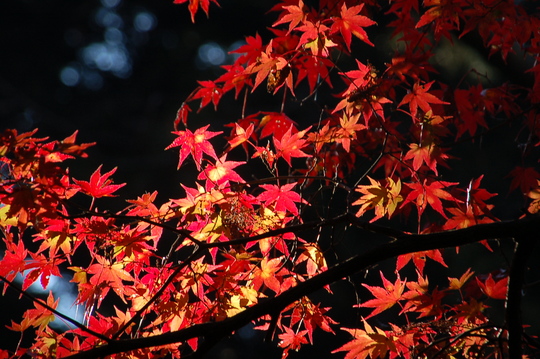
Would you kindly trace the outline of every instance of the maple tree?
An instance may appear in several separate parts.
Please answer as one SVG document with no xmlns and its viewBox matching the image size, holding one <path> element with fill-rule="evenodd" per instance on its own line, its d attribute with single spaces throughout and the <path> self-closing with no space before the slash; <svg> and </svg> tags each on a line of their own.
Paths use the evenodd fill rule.
<svg viewBox="0 0 540 359">
<path fill-rule="evenodd" d="M 348 332 L 350 338 L 332 349 L 346 358 L 530 358 L 540 355 L 537 323 L 528 323 L 522 303 L 539 280 L 529 269 L 540 227 L 540 174 L 538 169 L 540 137 L 540 11 L 533 5 L 506 0 L 440 1 L 397 0 L 383 4 L 376 1 L 322 0 L 306 4 L 301 0 L 285 0 L 271 8 L 276 17 L 265 40 L 258 34 L 247 37 L 234 63 L 223 66 L 224 73 L 215 80 L 202 80 L 180 107 L 168 151 L 179 151 L 178 169 L 188 167 L 197 174 L 195 182 L 182 184 L 185 196 L 158 203 L 156 191 L 126 201 L 121 210 L 105 210 L 102 198 L 120 196 L 125 183 L 114 183 L 115 169 L 97 168 L 87 181 L 75 177 L 64 163 L 84 157 L 93 143 L 77 144 L 77 132 L 61 141 L 36 137 L 37 130 L 25 133 L 7 129 L 0 135 L 0 224 L 4 246 L 0 266 L 3 295 L 15 292 L 31 302 L 22 318 L 13 318 L 8 329 L 34 338 L 29 348 L 19 345 L 13 350 L 0 349 L 0 357 L 145 358 L 202 356 L 220 340 L 251 323 L 282 350 L 284 358 L 308 345 L 317 345 L 317 333 Z M 514 66 L 517 57 L 524 60 L 516 71 L 529 75 L 526 82 L 499 82 L 473 68 L 456 84 L 446 83 L 433 60 L 442 44 L 468 40 L 484 45 L 486 61 L 501 61 L 500 66 Z M 505 202 L 485 184 L 502 181 L 461 167 L 463 158 L 492 138 L 512 136 L 507 152 L 513 167 L 507 170 L 507 191 L 513 195 L 519 189 L 522 210 L 505 209 Z M 52 292 L 43 300 L 27 292 L 34 281 L 46 289 L 52 276 L 60 277 L 68 270 L 77 289 L 76 303 L 85 309 L 82 323 L 59 312 Z M 332 300 L 318 300 L 317 292 L 333 293 L 333 283 L 346 279 L 357 284 L 358 302 L 349 309 L 356 319 L 344 325 L 335 319 Z M 241 111 L 224 124 L 199 124 L 191 108 L 220 110 L 221 101 L 240 101 Z M 377 46 L 376 33 L 386 31 L 391 48 L 386 61 L 371 61 L 354 47 Z M 487 271 L 469 259 L 465 267 L 450 263 L 451 258 L 464 258 L 474 245 L 476 253 L 489 257 L 495 268 Z M 268 91 L 276 107 L 247 113 L 251 94 Z M 212 0 L 190 0 L 188 6 L 193 22 L 200 9 L 208 15 Z M 70 324 L 69 330 L 58 331 L 49 324 L 57 317 Z M 368 284 L 358 273 L 368 276 L 375 271 L 377 278 Z M 347 238 L 354 230 L 364 234 L 364 238 Z M 505 306 L 503 315 L 489 308 Z M 20 288 L 14 279 L 24 274 Z"/>
</svg>

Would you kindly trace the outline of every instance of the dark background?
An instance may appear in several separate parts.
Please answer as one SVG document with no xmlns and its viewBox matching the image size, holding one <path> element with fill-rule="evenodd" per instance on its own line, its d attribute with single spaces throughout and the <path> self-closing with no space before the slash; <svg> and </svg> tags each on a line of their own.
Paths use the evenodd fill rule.
<svg viewBox="0 0 540 359">
<path fill-rule="evenodd" d="M 78 140 L 82 142 L 96 142 L 84 164 L 73 163 L 69 166 L 85 166 L 78 175 L 82 179 L 100 164 L 104 164 L 104 171 L 119 166 L 115 182 L 129 182 L 123 194 L 137 195 L 155 189 L 168 191 L 179 182 L 174 151 L 163 151 L 175 137 L 171 133 L 176 113 L 182 102 L 197 85 L 196 80 L 214 79 L 221 71 L 218 65 L 204 62 L 198 54 L 208 47 L 219 55 L 226 54 L 222 65 L 232 61 L 228 51 L 239 46 L 245 35 L 266 30 L 263 25 L 271 23 L 271 16 L 263 14 L 272 2 L 266 1 L 221 1 L 221 9 L 212 4 L 209 19 L 200 12 L 196 18 L 196 23 L 192 24 L 186 4 L 176 6 L 170 1 L 131 1 L 113 0 L 93 1 L 4 1 L 0 6 L 0 128 L 16 128 L 21 132 L 39 128 L 39 135 L 61 140 L 79 129 Z M 206 111 L 195 120 L 202 123 L 220 120 L 213 111 Z M 233 122 L 241 113 L 236 113 L 226 121 Z"/>
<path fill-rule="evenodd" d="M 187 165 L 177 172 L 177 151 L 163 151 L 173 140 L 173 121 L 182 102 L 197 85 L 196 80 L 215 79 L 220 73 L 219 64 L 231 63 L 232 57 L 226 52 L 239 46 L 246 35 L 268 35 L 267 28 L 275 19 L 275 13 L 264 13 L 276 2 L 268 0 L 220 0 L 221 8 L 211 4 L 209 20 L 201 12 L 193 25 L 186 5 L 173 5 L 171 0 L 34 1 L 26 0 L 8 0 L 0 2 L 0 129 L 16 128 L 22 133 L 39 127 L 38 137 L 48 136 L 52 139 L 63 139 L 79 129 L 78 142 L 98 142 L 88 151 L 89 159 L 67 162 L 74 177 L 85 180 L 102 163 L 106 172 L 116 166 L 115 183 L 128 183 L 121 191 L 122 199 L 134 197 L 158 189 L 161 201 L 184 196 L 179 183 L 183 182 L 190 186 L 195 175 Z M 505 218 L 518 212 L 523 205 L 520 195 L 506 193 L 510 180 L 504 178 L 515 164 L 518 148 L 511 149 L 517 130 L 502 129 L 483 141 L 464 146 L 462 161 L 451 163 L 454 172 L 446 179 L 452 181 L 462 177 L 466 181 L 485 173 L 485 183 L 490 192 L 500 193 L 498 217 Z M 435 59 L 445 81 L 456 84 L 476 59 L 485 65 L 486 54 L 478 51 L 476 39 L 466 39 L 450 49 L 447 44 L 439 48 Z M 281 352 L 273 345 L 259 344 L 265 334 L 246 329 L 211 352 L 208 357 L 228 359 L 241 358 L 279 358 Z M 336 308 L 348 308 L 355 303 L 359 285 L 344 282 L 333 286 L 334 295 L 320 294 L 313 298 L 332 301 L 336 318 L 343 326 L 352 327 L 358 324 L 358 318 Z M 503 252 L 489 254 L 479 246 L 468 256 L 450 257 L 447 262 L 452 269 L 440 274 L 442 281 L 447 276 L 458 276 L 475 261 L 485 273 L 496 270 Z M 218 113 L 209 108 L 190 119 L 193 130 L 209 122 L 216 126 L 241 118 L 240 104 L 224 100 Z M 381 64 L 389 51 L 386 34 L 371 31 L 370 37 L 378 45 L 373 49 L 353 41 L 359 59 Z M 328 353 L 348 340 L 350 336 L 341 334 L 339 340 L 316 332 L 317 350 L 307 347 L 298 354 L 292 352 L 290 357 L 319 357 L 322 352 Z M 352 240 L 338 257 L 342 258 L 353 252 L 366 249 L 366 241 L 373 241 L 362 233 L 350 231 L 347 237 Z M 278 110 L 280 101 L 264 94 L 257 95 L 251 105 L 258 110 Z M 494 82 L 506 80 L 513 75 L 501 61 L 494 59 L 495 67 L 487 67 Z M 15 346 L 4 327 L 8 319 L 2 316 L 0 324 L 0 348 Z M 377 268 L 368 274 L 376 286 L 380 284 Z M 14 310 L 16 303 L 1 297 L 0 302 Z M 531 317 L 539 314 L 532 301 L 528 304 Z M 426 270 L 441 268 L 429 261 Z M 409 278 L 417 278 L 412 270 Z M 393 320 L 394 311 L 386 319 Z M 373 323 L 384 328 L 385 323 Z M 472 151 L 479 156 L 468 156 Z"/>
</svg>

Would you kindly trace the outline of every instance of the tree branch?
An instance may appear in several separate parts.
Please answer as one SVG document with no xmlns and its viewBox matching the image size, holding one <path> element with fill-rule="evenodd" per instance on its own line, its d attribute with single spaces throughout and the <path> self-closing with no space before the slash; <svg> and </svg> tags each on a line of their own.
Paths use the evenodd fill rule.
<svg viewBox="0 0 540 359">
<path fill-rule="evenodd" d="M 66 315 L 51 307 L 43 300 L 32 295 L 25 290 L 20 288 L 2 275 L 0 275 L 0 280 L 16 291 L 21 295 L 29 299 L 33 302 L 43 307 L 47 310 L 51 312 L 56 316 L 72 324 L 76 327 L 85 332 L 107 342 L 111 342 L 113 340 L 100 333 L 95 332 L 86 326 L 74 319 Z"/>
<path fill-rule="evenodd" d="M 290 304 L 323 287 L 387 259 L 393 258 L 399 255 L 435 249 L 460 246 L 488 239 L 496 239 L 513 238 L 516 234 L 527 235 L 532 239 L 540 225 L 540 216 L 533 216 L 519 220 L 482 224 L 464 229 L 425 234 L 412 234 L 402 233 L 398 236 L 396 230 L 391 230 L 397 239 L 389 243 L 381 245 L 376 248 L 365 253 L 356 255 L 305 281 L 275 297 L 261 301 L 257 304 L 235 315 L 220 322 L 212 322 L 200 324 L 181 330 L 148 337 L 120 340 L 70 356 L 69 359 L 89 359 L 137 349 L 182 342 L 195 337 L 206 337 L 210 334 L 213 339 L 226 336 L 246 325 L 254 320 L 263 316 L 277 311 L 281 311 Z M 355 225 L 362 228 L 360 221 L 355 221 Z"/>
<path fill-rule="evenodd" d="M 506 302 L 506 323 L 508 331 L 508 346 L 510 359 L 518 359 L 522 358 L 522 345 L 523 327 L 521 311 L 521 302 L 524 280 L 528 259 L 532 253 L 533 248 L 535 244 L 532 235 L 528 233 L 521 236 L 517 238 L 514 254 L 510 270 Z"/>
</svg>

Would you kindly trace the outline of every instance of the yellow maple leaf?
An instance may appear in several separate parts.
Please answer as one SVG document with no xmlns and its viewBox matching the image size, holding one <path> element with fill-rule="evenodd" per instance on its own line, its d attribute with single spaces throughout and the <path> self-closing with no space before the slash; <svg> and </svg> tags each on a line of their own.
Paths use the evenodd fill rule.
<svg viewBox="0 0 540 359">
<path fill-rule="evenodd" d="M 399 203 L 403 201 L 403 197 L 400 195 L 401 189 L 401 182 L 399 179 L 395 182 L 390 178 L 386 178 L 386 186 L 368 176 L 368 178 L 371 183 L 370 185 L 360 185 L 354 190 L 363 194 L 359 199 L 352 203 L 352 205 L 359 205 L 361 206 L 356 215 L 359 217 L 365 214 L 368 210 L 375 209 L 375 217 L 369 221 L 372 222 L 386 215 L 390 218 L 396 209 Z"/>
</svg>

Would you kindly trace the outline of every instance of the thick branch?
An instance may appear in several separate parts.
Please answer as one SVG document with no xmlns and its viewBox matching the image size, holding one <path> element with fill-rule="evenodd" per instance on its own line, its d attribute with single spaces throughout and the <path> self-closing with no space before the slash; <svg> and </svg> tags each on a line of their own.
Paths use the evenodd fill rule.
<svg viewBox="0 0 540 359">
<path fill-rule="evenodd" d="M 522 343 L 523 327 L 521 311 L 521 302 L 524 280 L 528 259 L 532 253 L 535 242 L 530 235 L 525 234 L 517 239 L 514 256 L 510 270 L 506 304 L 506 323 L 508 331 L 508 337 L 509 359 L 522 358 Z"/>
<path fill-rule="evenodd" d="M 288 290 L 276 297 L 264 300 L 236 315 L 220 322 L 215 322 L 200 324 L 178 331 L 149 337 L 121 340 L 68 357 L 74 359 L 94 358 L 137 349 L 180 342 L 196 337 L 204 337 L 211 334 L 213 338 L 226 336 L 256 319 L 268 314 L 283 310 L 286 306 L 319 289 L 352 274 L 363 270 L 381 261 L 405 254 L 435 249 L 460 246 L 480 241 L 486 239 L 498 239 L 511 238 L 517 234 L 532 236 L 540 226 L 540 217 L 536 216 L 514 221 L 490 223 L 458 230 L 426 234 L 409 234 L 403 233 L 391 242 L 380 246 L 368 252 L 354 256 L 342 262 L 322 273 Z M 363 228 L 362 223 L 351 216 L 351 220 L 359 227 Z"/>
</svg>

